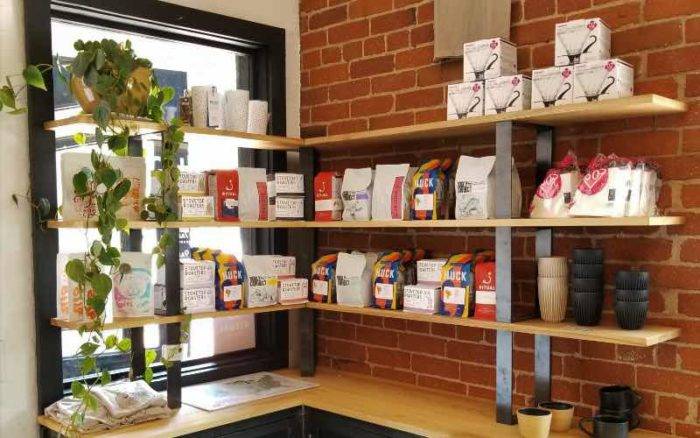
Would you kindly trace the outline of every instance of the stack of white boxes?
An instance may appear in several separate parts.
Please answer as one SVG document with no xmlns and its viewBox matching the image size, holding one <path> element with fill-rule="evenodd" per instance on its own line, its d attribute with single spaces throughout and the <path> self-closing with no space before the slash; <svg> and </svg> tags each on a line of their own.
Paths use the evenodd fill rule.
<svg viewBox="0 0 700 438">
<path fill-rule="evenodd" d="M 518 111 L 529 108 L 530 102 L 530 78 L 526 76 L 517 74 L 517 53 L 515 45 L 501 38 L 492 38 L 464 44 L 463 83 L 448 85 L 447 100 L 447 119 L 452 120 L 499 113 Z"/>
<path fill-rule="evenodd" d="M 532 75 L 533 86 L 531 108 L 542 108 L 584 102 L 612 99 L 633 94 L 633 69 L 629 64 L 618 59 L 610 59 L 610 28 L 599 18 L 590 18 L 571 21 L 557 24 L 555 30 L 555 67 L 533 70 Z"/>
<path fill-rule="evenodd" d="M 180 304 L 182 312 L 188 314 L 215 311 L 215 299 L 216 295 L 215 284 L 215 261 L 207 260 L 180 259 L 180 294 L 181 300 Z M 166 304 L 165 267 L 161 267 L 158 271 L 157 282 L 154 289 L 155 303 L 155 313 L 161 315 L 166 314 Z"/>
</svg>

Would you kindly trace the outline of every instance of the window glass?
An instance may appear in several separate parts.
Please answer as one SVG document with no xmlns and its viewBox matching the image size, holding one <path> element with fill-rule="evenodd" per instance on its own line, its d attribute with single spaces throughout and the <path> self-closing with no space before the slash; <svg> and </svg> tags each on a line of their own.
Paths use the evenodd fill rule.
<svg viewBox="0 0 700 438">
<path fill-rule="evenodd" d="M 236 63 L 240 54 L 231 50 L 184 42 L 53 19 L 52 24 L 52 52 L 64 58 L 75 57 L 73 44 L 77 39 L 90 40 L 111 39 L 120 42 L 130 39 L 137 55 L 153 61 L 154 72 L 161 86 L 173 86 L 178 97 L 187 89 L 197 85 L 215 85 L 222 95 L 226 90 L 237 88 Z M 201 358 L 255 347 L 255 330 L 254 315 L 229 318 L 192 320 L 187 359 Z M 192 170 L 234 168 L 238 165 L 236 144 L 230 140 L 198 135 L 187 135 L 186 142 L 181 149 L 181 164 Z M 181 231 L 181 235 L 191 247 L 209 247 L 232 253 L 238 257 L 242 256 L 241 236 L 238 228 L 195 228 Z M 98 236 L 96 230 L 60 229 L 59 234 L 59 247 L 61 252 L 83 252 L 87 243 Z M 76 331 L 64 331 L 61 336 L 64 361 L 64 378 L 78 376 L 77 366 L 72 358 L 82 341 Z M 55 119 L 65 118 L 82 112 L 63 84 L 54 80 Z M 61 204 L 60 156 L 67 151 L 76 152 L 89 152 L 95 145 L 76 146 L 70 138 L 57 138 L 57 185 L 58 203 Z M 145 135 L 142 142 L 148 172 L 158 167 L 159 135 Z M 160 343 L 158 326 L 145 326 L 144 341 L 146 348 L 158 348 Z M 143 230 L 142 252 L 150 252 L 156 241 L 156 231 Z M 128 356 L 116 354 L 106 359 L 112 369 L 128 367 Z M 176 100 L 166 108 L 166 119 L 177 115 Z M 119 247 L 119 235 L 115 234 L 114 245 Z M 107 317 L 111 318 L 112 308 L 107 305 Z M 146 191 L 150 192 L 150 181 L 146 181 Z"/>
</svg>

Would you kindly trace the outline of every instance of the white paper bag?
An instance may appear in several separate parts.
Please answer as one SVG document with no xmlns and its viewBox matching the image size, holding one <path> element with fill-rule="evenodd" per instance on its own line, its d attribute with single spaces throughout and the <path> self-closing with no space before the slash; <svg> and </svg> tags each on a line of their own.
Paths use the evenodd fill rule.
<svg viewBox="0 0 700 438">
<path fill-rule="evenodd" d="M 410 168 L 409 164 L 397 164 L 395 165 L 377 165 L 375 171 L 375 179 L 373 185 L 371 220 L 404 220 L 408 218 L 408 214 L 410 190 Z"/>
<path fill-rule="evenodd" d="M 139 252 L 129 252 L 123 251 L 120 256 L 121 263 L 130 265 L 130 271 L 125 274 L 117 273 L 112 276 L 113 288 L 113 317 L 135 317 L 150 316 L 154 314 L 153 266 L 153 255 Z"/>
<path fill-rule="evenodd" d="M 495 156 L 488 156 L 479 158 L 467 156 L 461 156 L 459 160 L 455 180 L 456 199 L 455 212 L 456 219 L 486 219 L 495 217 Z M 512 184 L 511 191 L 512 195 L 511 200 L 511 217 L 519 217 L 521 213 L 522 197 L 522 188 L 518 172 L 513 161 L 511 167 L 511 176 Z"/>
<path fill-rule="evenodd" d="M 269 117 L 268 110 L 268 104 L 266 101 L 256 100 L 250 100 L 248 104 L 248 109 L 247 132 L 259 134 L 266 134 Z"/>
<path fill-rule="evenodd" d="M 343 220 L 348 221 L 366 221 L 371 219 L 373 180 L 373 172 L 372 168 L 350 169 L 345 170 L 344 176 L 341 187 L 341 194 L 343 201 Z"/>
<path fill-rule="evenodd" d="M 266 170 L 262 168 L 239 167 L 238 169 L 239 179 L 239 216 L 241 221 L 247 221 L 268 220 L 268 198 Z"/>
<path fill-rule="evenodd" d="M 246 90 L 227 90 L 224 96 L 223 105 L 224 120 L 223 125 L 224 129 L 242 132 L 246 132 L 247 128 L 249 99 L 249 92 Z"/>
<path fill-rule="evenodd" d="M 354 252 L 349 254 L 341 252 L 338 256 L 335 275 L 336 287 L 336 295 L 338 304 L 359 307 L 367 307 L 371 301 L 372 288 L 370 283 L 371 279 L 372 268 L 377 259 L 377 253 L 366 253 Z"/>
</svg>

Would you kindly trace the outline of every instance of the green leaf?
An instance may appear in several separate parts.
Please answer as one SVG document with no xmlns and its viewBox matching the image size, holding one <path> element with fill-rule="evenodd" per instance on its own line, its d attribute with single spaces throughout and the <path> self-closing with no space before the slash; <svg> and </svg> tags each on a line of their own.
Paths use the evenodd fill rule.
<svg viewBox="0 0 700 438">
<path fill-rule="evenodd" d="M 110 277 L 105 274 L 101 273 L 91 278 L 91 283 L 96 295 L 101 296 L 106 296 L 110 291 L 112 287 L 112 281 Z"/>
<path fill-rule="evenodd" d="M 86 136 L 84 133 L 80 133 L 80 132 L 73 135 L 73 139 L 75 143 L 81 145 L 86 143 Z"/>
<path fill-rule="evenodd" d="M 98 145 L 98 146 L 102 147 L 103 143 L 104 145 L 105 137 L 103 132 L 99 127 L 95 127 L 95 140 Z M 93 165 L 96 169 L 97 166 L 93 161 Z M 93 153 L 95 153 L 94 150 Z"/>
<path fill-rule="evenodd" d="M 123 179 L 114 187 L 113 192 L 114 197 L 118 202 L 127 195 L 131 187 L 131 181 L 128 179 Z"/>
<path fill-rule="evenodd" d="M 108 138 L 108 141 L 107 141 L 109 149 L 113 151 L 117 151 L 126 149 L 128 145 L 128 140 L 125 135 L 114 135 Z"/>
<path fill-rule="evenodd" d="M 92 411 L 96 411 L 99 407 L 99 403 L 96 397 L 90 393 L 88 392 L 84 394 L 83 399 L 87 409 Z"/>
<path fill-rule="evenodd" d="M 98 257 L 102 252 L 104 248 L 103 244 L 98 240 L 94 240 L 90 248 L 90 252 L 93 256 Z"/>
<path fill-rule="evenodd" d="M 103 370 L 101 374 L 100 381 L 102 385 L 105 385 L 111 382 L 111 376 L 107 370 Z"/>
<path fill-rule="evenodd" d="M 153 379 L 154 373 L 152 368 L 149 367 L 144 370 L 144 374 L 143 377 L 145 382 L 150 384 L 151 383 Z"/>
<path fill-rule="evenodd" d="M 41 89 L 46 91 L 47 90 L 44 79 L 41 72 L 35 65 L 30 65 L 25 68 L 23 72 L 23 76 L 27 84 L 33 87 Z"/>
<path fill-rule="evenodd" d="M 7 85 L 0 88 L 0 101 L 3 105 L 16 110 L 15 96 L 14 91 Z"/>
<path fill-rule="evenodd" d="M 72 280 L 80 284 L 85 278 L 85 266 L 82 260 L 78 259 L 72 259 L 66 264 L 65 271 L 67 276 Z"/>
<path fill-rule="evenodd" d="M 98 180 L 108 188 L 112 187 L 116 181 L 118 177 L 117 172 L 113 169 L 105 167 L 98 170 L 95 175 Z"/>
<path fill-rule="evenodd" d="M 87 171 L 81 170 L 73 176 L 72 183 L 73 181 L 74 192 L 78 195 L 84 194 L 88 192 L 87 184 L 88 180 L 88 175 Z"/>
<path fill-rule="evenodd" d="M 96 360 L 94 356 L 89 356 L 84 358 L 81 362 L 80 369 L 82 375 L 85 375 L 90 373 L 94 371 L 96 366 Z"/>
<path fill-rule="evenodd" d="M 110 114 L 110 108 L 108 103 L 104 100 L 102 100 L 99 105 L 98 104 L 93 112 L 93 118 L 96 124 L 101 128 L 105 129 L 107 126 Z"/>
<path fill-rule="evenodd" d="M 169 103 L 173 98 L 175 94 L 175 91 L 173 87 L 165 87 L 162 89 L 163 97 L 163 102 L 161 103 L 165 104 Z"/>
<path fill-rule="evenodd" d="M 99 344 L 92 342 L 89 341 L 82 344 L 81 343 L 80 349 L 80 353 L 84 356 L 89 356 L 93 354 L 98 349 L 99 345 Z"/>
<path fill-rule="evenodd" d="M 105 346 L 107 349 L 111 349 L 115 347 L 117 343 L 118 339 L 115 335 L 110 335 L 105 338 Z"/>
<path fill-rule="evenodd" d="M 157 268 L 162 268 L 164 265 L 165 267 L 166 260 L 165 256 L 163 254 L 159 254 L 158 253 L 156 262 L 157 264 Z"/>
<path fill-rule="evenodd" d="M 121 263 L 119 266 L 118 272 L 122 275 L 124 275 L 130 273 L 132 269 L 130 264 L 126 263 Z"/>
<path fill-rule="evenodd" d="M 85 393 L 85 389 L 84 385 L 80 382 L 76 380 L 71 383 L 71 392 L 75 398 L 82 398 Z"/>
<path fill-rule="evenodd" d="M 147 367 L 154 363 L 157 358 L 157 352 L 153 349 L 147 349 L 145 352 L 145 366 Z"/>
<path fill-rule="evenodd" d="M 131 349 L 131 340 L 128 338 L 123 338 L 118 342 L 117 347 L 117 349 L 122 352 L 129 352 Z"/>
</svg>

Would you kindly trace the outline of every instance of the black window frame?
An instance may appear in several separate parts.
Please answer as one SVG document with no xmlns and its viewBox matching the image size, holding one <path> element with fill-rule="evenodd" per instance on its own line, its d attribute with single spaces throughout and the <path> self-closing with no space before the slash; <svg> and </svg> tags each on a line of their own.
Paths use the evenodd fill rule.
<svg viewBox="0 0 700 438">
<path fill-rule="evenodd" d="M 25 0 L 25 48 L 27 63 L 52 63 L 51 19 L 55 18 L 235 50 L 249 55 L 250 63 L 238 66 L 238 75 L 249 80 L 251 98 L 268 100 L 271 114 L 270 132 L 275 135 L 286 135 L 285 33 L 283 29 L 199 10 L 152 0 Z M 38 406 L 41 410 L 64 395 L 70 384 L 63 379 L 60 329 L 51 325 L 50 320 L 56 312 L 55 281 L 58 230 L 44 230 L 34 216 L 33 220 L 34 282 L 37 366 Z M 258 371 L 285 368 L 288 363 L 288 316 L 286 312 L 255 315 L 256 348 L 182 362 L 182 385 L 190 385 Z M 29 135 L 31 193 L 34 200 L 43 197 L 56 206 L 56 145 L 53 134 L 44 130 L 43 123 L 54 118 L 52 78 L 47 78 L 48 93 L 29 88 L 27 96 Z M 242 240 L 246 253 L 257 254 L 287 253 L 287 233 L 283 230 L 242 230 Z M 239 148 L 239 165 L 265 167 L 273 171 L 286 169 L 286 153 L 272 152 Z M 165 390 L 166 372 L 161 366 L 155 370 L 154 388 Z M 126 370 L 115 372 L 115 377 L 125 377 Z"/>
</svg>

